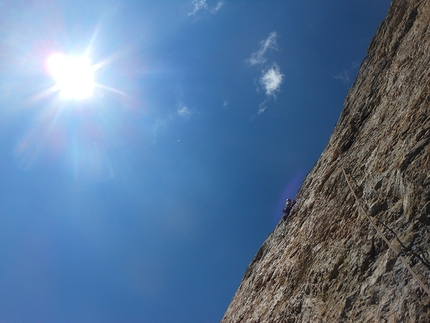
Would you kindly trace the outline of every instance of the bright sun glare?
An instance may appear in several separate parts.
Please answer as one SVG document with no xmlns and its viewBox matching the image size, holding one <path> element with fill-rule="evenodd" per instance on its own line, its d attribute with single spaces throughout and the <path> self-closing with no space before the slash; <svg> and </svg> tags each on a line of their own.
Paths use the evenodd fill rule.
<svg viewBox="0 0 430 323">
<path fill-rule="evenodd" d="M 47 66 L 50 73 L 56 82 L 58 90 L 60 91 L 60 95 L 65 98 L 76 99 L 85 99 L 91 97 L 94 89 L 94 81 L 93 68 L 91 65 L 89 60 L 85 57 L 70 57 L 57 53 L 48 57 L 47 62 Z"/>
</svg>

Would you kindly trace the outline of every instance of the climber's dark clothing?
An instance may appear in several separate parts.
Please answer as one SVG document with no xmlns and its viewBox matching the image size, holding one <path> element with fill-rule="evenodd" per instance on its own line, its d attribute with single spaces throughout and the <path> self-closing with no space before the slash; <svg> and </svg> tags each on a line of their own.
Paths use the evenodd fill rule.
<svg viewBox="0 0 430 323">
<path fill-rule="evenodd" d="M 283 214 L 283 219 L 286 219 L 288 216 L 291 210 L 296 203 L 296 201 L 294 200 L 287 199 L 285 205 L 285 206 L 283 210 L 284 216 Z"/>
</svg>

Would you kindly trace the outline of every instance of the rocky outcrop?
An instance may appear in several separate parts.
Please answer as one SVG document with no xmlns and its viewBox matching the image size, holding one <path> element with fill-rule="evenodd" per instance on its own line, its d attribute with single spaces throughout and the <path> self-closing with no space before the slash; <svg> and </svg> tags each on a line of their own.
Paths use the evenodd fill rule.
<svg viewBox="0 0 430 323">
<path fill-rule="evenodd" d="M 394 0 L 385 19 L 378 29 L 354 84 L 348 94 L 340 118 L 324 151 L 304 182 L 296 197 L 297 203 L 287 220 L 281 221 L 263 244 L 248 267 L 222 322 L 430 322 L 430 298 L 399 259 L 401 255 L 425 286 L 430 285 L 430 2 L 426 0 Z M 372 226 L 369 219 L 373 221 L 399 255 L 395 254 Z M 346 174 L 362 207 L 368 213 L 369 218 L 361 210 L 346 180 Z"/>
</svg>

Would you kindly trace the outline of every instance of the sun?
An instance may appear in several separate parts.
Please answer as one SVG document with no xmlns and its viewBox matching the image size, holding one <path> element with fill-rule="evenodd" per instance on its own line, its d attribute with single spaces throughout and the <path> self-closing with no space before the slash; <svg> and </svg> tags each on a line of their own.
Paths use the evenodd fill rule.
<svg viewBox="0 0 430 323">
<path fill-rule="evenodd" d="M 61 97 L 69 99 L 74 99 L 78 100 L 87 99 L 91 97 L 93 93 L 95 85 L 94 80 L 94 69 L 91 65 L 90 60 L 86 57 L 70 57 L 60 53 L 56 53 L 49 56 L 46 62 L 48 70 L 50 74 L 56 82 L 56 88 L 60 93 Z"/>
</svg>

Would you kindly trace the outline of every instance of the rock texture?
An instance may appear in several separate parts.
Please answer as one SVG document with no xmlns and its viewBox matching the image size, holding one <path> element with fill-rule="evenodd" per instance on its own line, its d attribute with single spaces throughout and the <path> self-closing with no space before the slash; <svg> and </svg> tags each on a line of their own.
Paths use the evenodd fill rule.
<svg viewBox="0 0 430 323">
<path fill-rule="evenodd" d="M 371 225 L 364 213 L 360 210 L 343 174 L 344 169 L 363 207 L 393 246 L 403 257 L 426 286 L 430 286 L 430 44 L 430 0 L 394 0 L 385 19 L 378 29 L 355 82 L 347 96 L 343 111 L 326 148 L 304 182 L 296 197 L 297 203 L 287 220 L 281 221 L 263 244 L 248 267 L 222 322 L 430 322 L 430 298 Z"/>
</svg>

